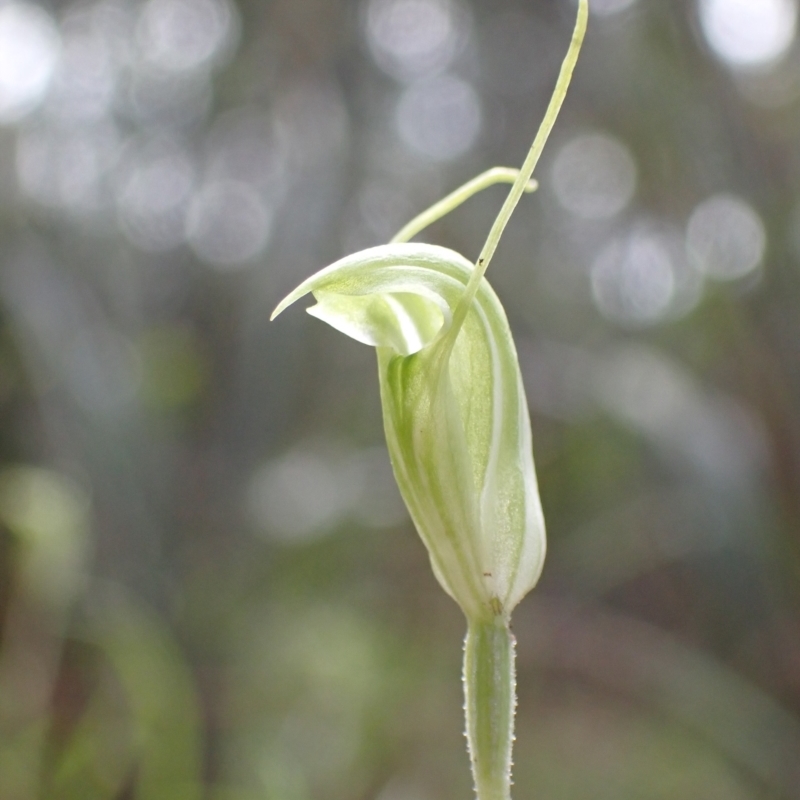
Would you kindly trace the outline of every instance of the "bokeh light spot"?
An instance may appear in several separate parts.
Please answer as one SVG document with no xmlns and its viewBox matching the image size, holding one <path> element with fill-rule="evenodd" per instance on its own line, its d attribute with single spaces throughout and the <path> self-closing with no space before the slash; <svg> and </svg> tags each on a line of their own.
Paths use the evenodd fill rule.
<svg viewBox="0 0 800 800">
<path fill-rule="evenodd" d="M 446 161 L 465 154 L 475 143 L 481 128 L 481 111 L 479 99 L 471 85 L 453 76 L 446 75 L 414 83 L 402 95 L 396 108 L 396 123 L 402 140 L 413 150 L 435 161 Z"/>
<path fill-rule="evenodd" d="M 696 207 L 689 220 L 686 237 L 687 249 L 694 266 L 704 275 L 722 280 L 729 280 L 746 276 L 762 262 L 766 247 L 766 234 L 763 222 L 757 212 L 745 201 L 733 195 L 722 194 L 711 197 Z"/>
<path fill-rule="evenodd" d="M 700 0 L 700 19 L 703 32 L 710 47 L 720 59 L 735 67 L 755 67 L 768 64 L 783 56 L 795 39 L 797 19 L 797 6 L 795 0 Z"/>
<path fill-rule="evenodd" d="M 282 456 L 267 462 L 254 472 L 249 483 L 246 500 L 250 518 L 261 532 L 277 540 L 303 542 L 321 538 L 347 518 L 369 528 L 387 528 L 407 523 L 408 513 L 397 488 L 387 450 L 384 445 L 355 449 L 337 440 L 319 440 L 300 444 Z"/>
<path fill-rule="evenodd" d="M 233 7 L 224 0 L 149 0 L 143 9 L 137 31 L 137 41 L 146 62 L 159 69 L 179 72 L 198 69 L 217 59 L 230 45 L 230 40 L 235 33 L 234 26 L 235 20 Z"/>
<path fill-rule="evenodd" d="M 432 75 L 447 68 L 463 44 L 465 37 L 464 12 L 449 0 L 370 0 L 365 15 L 366 38 L 371 52 L 377 64 L 386 72 L 396 78 L 404 81 Z"/>
<path fill-rule="evenodd" d="M 38 105 L 47 90 L 58 61 L 60 48 L 60 36 L 52 18 L 42 9 L 37 6 L 13 2 L 0 6 L 0 125 L 15 122 Z"/>
<path fill-rule="evenodd" d="M 362 492 L 363 471 L 359 462 L 353 459 L 350 451 L 328 442 L 318 446 L 299 446 L 278 459 L 269 462 L 254 473 L 248 487 L 247 504 L 251 517 L 261 530 L 277 540 L 300 543 L 316 539 L 326 534 L 347 515 Z"/>
<path fill-rule="evenodd" d="M 363 486 L 354 508 L 356 519 L 364 525 L 371 528 L 385 528 L 404 524 L 408 519 L 408 512 L 397 487 L 388 452 L 385 446 L 379 445 L 362 450 L 359 454 L 357 462 L 360 466 L 363 473 Z"/>
<path fill-rule="evenodd" d="M 605 408 L 626 424 L 642 433 L 662 450 L 671 454 L 680 454 L 701 474 L 718 484 L 741 489 L 752 484 L 767 458 L 761 425 L 757 417 L 733 398 L 706 391 L 685 369 L 658 350 L 639 344 L 627 344 L 613 349 L 595 370 L 593 383 L 595 396 Z"/>
<path fill-rule="evenodd" d="M 552 179 L 557 198 L 563 207 L 577 216 L 586 219 L 605 219 L 615 216 L 629 204 L 635 191 L 637 174 L 635 162 L 627 147 L 618 140 L 606 134 L 594 133 L 579 136 L 567 143 L 558 153 L 553 166 Z"/>
<path fill-rule="evenodd" d="M 243 265 L 263 250 L 271 230 L 271 213 L 255 190 L 246 183 L 227 180 L 209 183 L 194 199 L 187 218 L 187 238 L 191 247 L 200 258 L 215 267 L 224 269 Z"/>
<path fill-rule="evenodd" d="M 80 128 L 64 130 L 40 125 L 21 130 L 18 135 L 15 161 L 17 181 L 24 195 L 37 203 L 75 218 L 108 217 L 109 193 L 107 179 L 119 155 L 120 137 L 114 126 L 106 124 L 95 124 L 88 129 Z"/>
<path fill-rule="evenodd" d="M 653 224 L 641 223 L 634 226 L 626 235 L 613 239 L 599 254 L 591 266 L 591 280 L 594 301 L 601 313 L 609 320 L 622 325 L 635 327 L 650 325 L 684 315 L 697 305 L 702 291 L 702 279 L 687 263 L 679 233 Z"/>
<path fill-rule="evenodd" d="M 70 124 L 97 121 L 107 113 L 114 98 L 117 74 L 117 67 L 108 39 L 95 27 L 93 17 L 88 13 L 72 13 L 63 21 L 61 56 L 46 103 L 47 112 L 59 121 Z"/>
<path fill-rule="evenodd" d="M 123 232 L 138 248 L 151 252 L 166 251 L 179 245 L 184 239 L 185 219 L 194 186 L 194 167 L 187 153 L 177 144 L 154 141 L 133 149 L 125 160 L 117 197 L 118 216 Z"/>
<path fill-rule="evenodd" d="M 229 179 L 249 184 L 272 198 L 281 196 L 287 180 L 287 154 L 289 146 L 278 133 L 276 124 L 270 116 L 255 108 L 241 107 L 225 113 L 218 118 L 209 134 L 206 149 L 206 161 L 209 178 L 216 180 Z"/>
</svg>

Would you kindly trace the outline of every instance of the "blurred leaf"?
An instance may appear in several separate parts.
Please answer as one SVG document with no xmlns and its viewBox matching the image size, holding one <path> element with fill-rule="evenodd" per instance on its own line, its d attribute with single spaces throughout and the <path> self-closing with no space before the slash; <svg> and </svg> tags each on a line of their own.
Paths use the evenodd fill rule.
<svg viewBox="0 0 800 800">
<path fill-rule="evenodd" d="M 132 773 L 136 757 L 129 713 L 125 713 L 109 694 L 107 685 L 101 683 L 58 759 L 52 777 L 49 781 L 47 795 L 48 800 L 110 800 L 117 797 Z"/>
<path fill-rule="evenodd" d="M 160 620 L 117 589 L 106 588 L 94 598 L 86 626 L 85 637 L 96 644 L 108 659 L 123 688 L 130 710 L 136 768 L 135 799 L 140 800 L 200 800 L 202 783 L 201 764 L 202 749 L 199 708 L 192 675 L 179 648 Z M 67 756 L 81 762 L 81 750 L 90 747 L 92 735 L 88 730 L 74 744 L 75 750 Z"/>
<path fill-rule="evenodd" d="M 88 499 L 81 489 L 63 476 L 51 471 L 29 467 L 16 467 L 4 471 L 0 476 L 0 517 L 19 539 L 21 545 L 17 580 L 22 591 L 55 607 L 60 607 L 72 600 L 81 586 L 87 551 L 89 526 L 88 513 Z"/>
<path fill-rule="evenodd" d="M 88 537 L 88 500 L 81 490 L 64 477 L 52 471 L 28 467 L 15 467 L 0 473 L 0 519 L 18 539 L 17 558 L 13 568 L 13 588 L 3 628 L 2 650 L 0 654 L 0 797 L 16 800 L 33 800 L 39 792 L 47 727 L 46 716 L 56 676 L 63 632 L 68 612 L 83 584 Z"/>
<path fill-rule="evenodd" d="M 46 724 L 42 719 L 36 721 L 10 734 L 3 734 L 0 738 L 0 797 L 12 800 L 34 800 L 38 795 L 41 765 L 42 746 L 45 739 Z"/>
</svg>

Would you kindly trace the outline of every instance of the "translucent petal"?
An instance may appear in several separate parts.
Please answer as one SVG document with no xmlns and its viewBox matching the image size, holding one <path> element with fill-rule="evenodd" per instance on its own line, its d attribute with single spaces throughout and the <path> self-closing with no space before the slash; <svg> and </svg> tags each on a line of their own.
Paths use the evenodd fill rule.
<svg viewBox="0 0 800 800">
<path fill-rule="evenodd" d="M 474 266 L 453 250 L 417 243 L 384 245 L 346 257 L 308 279 L 278 306 L 276 313 L 311 291 L 319 302 L 308 311 L 357 340 L 377 347 L 385 432 L 398 485 L 430 556 L 437 579 L 471 618 L 506 617 L 538 579 L 545 553 L 544 526 L 533 463 L 529 418 L 515 349 L 503 308 L 485 278 L 459 327 L 451 322 Z"/>
</svg>

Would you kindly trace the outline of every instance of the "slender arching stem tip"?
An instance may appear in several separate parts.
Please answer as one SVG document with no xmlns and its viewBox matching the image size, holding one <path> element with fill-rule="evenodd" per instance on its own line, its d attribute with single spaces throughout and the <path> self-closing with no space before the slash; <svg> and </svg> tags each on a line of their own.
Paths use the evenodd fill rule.
<svg viewBox="0 0 800 800">
<path fill-rule="evenodd" d="M 406 242 L 425 228 L 452 211 L 478 192 L 498 183 L 514 184 L 519 178 L 520 170 L 516 168 L 502 167 L 493 167 L 477 176 L 452 192 L 406 224 L 392 239 L 392 243 Z M 534 192 L 538 187 L 538 182 L 534 179 L 529 179 L 524 186 L 524 192 Z"/>
<path fill-rule="evenodd" d="M 459 306 L 454 313 L 453 322 L 448 335 L 454 339 L 458 334 L 459 328 L 474 297 L 481 280 L 493 256 L 503 232 L 513 211 L 532 178 L 533 173 L 546 142 L 552 130 L 564 101 L 581 48 L 586 30 L 588 18 L 588 0 L 579 0 L 576 20 L 568 50 L 561 67 L 554 90 L 543 119 L 529 151 L 505 201 L 493 224 L 476 263 L 476 267 L 464 292 Z"/>
</svg>

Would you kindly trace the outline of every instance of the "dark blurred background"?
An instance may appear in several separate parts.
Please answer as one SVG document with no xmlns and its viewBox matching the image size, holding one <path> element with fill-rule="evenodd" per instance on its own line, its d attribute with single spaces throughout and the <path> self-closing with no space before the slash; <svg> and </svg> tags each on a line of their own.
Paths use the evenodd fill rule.
<svg viewBox="0 0 800 800">
<path fill-rule="evenodd" d="M 409 218 L 481 170 L 521 163 L 548 101 L 575 17 L 573 0 L 168 0 L 35 3 L 0 3 L 0 791 L 1 800 L 447 800 L 472 793 L 461 718 L 460 662 L 464 620 L 437 585 L 393 483 L 383 440 L 374 353 L 294 309 L 269 324 L 270 310 L 301 279 L 346 253 L 386 241 Z M 569 96 L 538 170 L 539 192 L 522 200 L 488 274 L 510 315 L 526 382 L 550 549 L 541 584 L 515 613 L 520 678 L 514 796 L 544 800 L 743 800 L 800 798 L 800 51 L 797 0 L 593 0 L 589 31 Z M 422 236 L 475 258 L 503 197 L 496 187 L 472 200 Z"/>
</svg>

